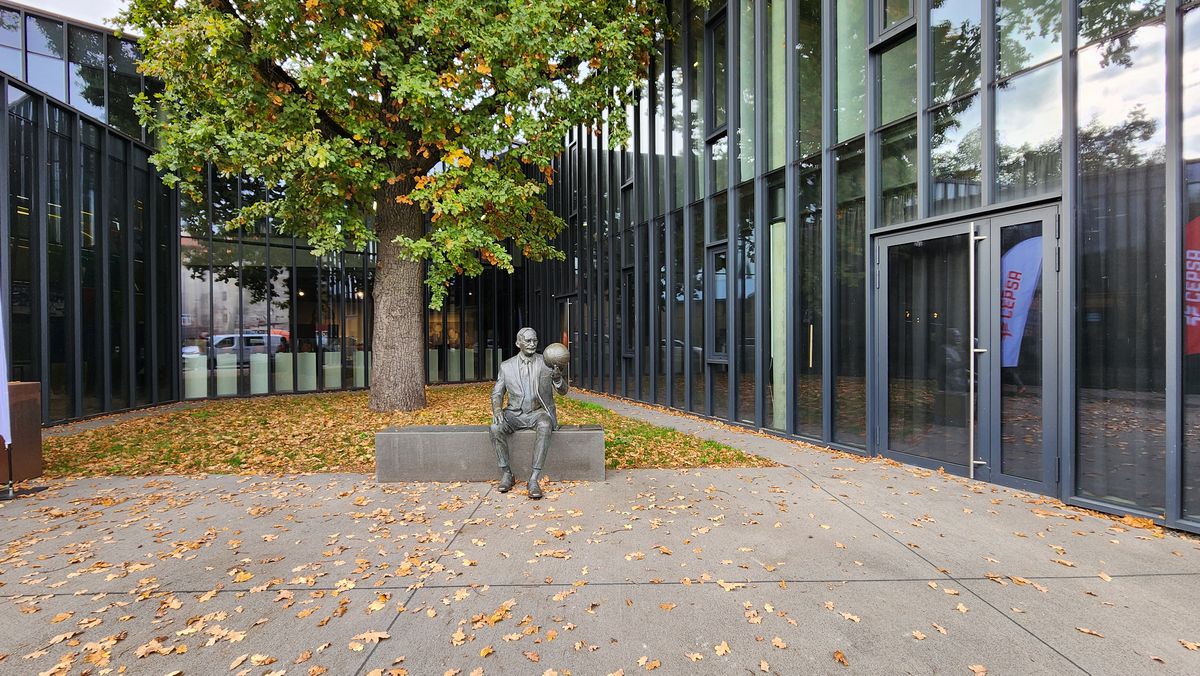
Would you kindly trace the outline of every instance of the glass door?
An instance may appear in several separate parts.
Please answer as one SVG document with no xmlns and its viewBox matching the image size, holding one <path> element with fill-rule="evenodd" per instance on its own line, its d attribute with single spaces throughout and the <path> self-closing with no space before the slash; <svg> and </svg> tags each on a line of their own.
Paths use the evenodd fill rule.
<svg viewBox="0 0 1200 676">
<path fill-rule="evenodd" d="M 1045 423 L 1054 420 L 1054 359 L 1056 340 L 1053 322 L 1057 289 L 1054 268 L 1056 209 L 1041 209 L 881 237 L 875 243 L 876 328 L 873 397 L 877 416 L 876 451 L 900 460 L 1025 489 L 1054 494 L 1057 475 L 1056 432 Z"/>
</svg>

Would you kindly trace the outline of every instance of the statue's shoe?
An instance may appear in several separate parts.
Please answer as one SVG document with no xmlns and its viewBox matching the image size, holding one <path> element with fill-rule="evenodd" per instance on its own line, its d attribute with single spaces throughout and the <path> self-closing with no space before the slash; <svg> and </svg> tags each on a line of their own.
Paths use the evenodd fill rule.
<svg viewBox="0 0 1200 676">
<path fill-rule="evenodd" d="M 510 469 L 505 468 L 497 490 L 502 493 L 506 493 L 510 491 L 514 485 L 516 479 Z"/>
<path fill-rule="evenodd" d="M 528 484 L 528 497 L 535 500 L 540 499 L 544 496 L 540 484 L 540 480 L 541 474 L 540 470 L 535 470 L 531 475 Z"/>
</svg>

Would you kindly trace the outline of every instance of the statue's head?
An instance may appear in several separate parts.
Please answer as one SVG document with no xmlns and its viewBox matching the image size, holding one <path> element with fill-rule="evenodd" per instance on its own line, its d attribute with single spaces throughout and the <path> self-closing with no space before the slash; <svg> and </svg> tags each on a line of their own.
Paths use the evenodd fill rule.
<svg viewBox="0 0 1200 676">
<path fill-rule="evenodd" d="M 526 327 L 519 330 L 517 334 L 516 345 L 520 352 L 529 357 L 535 354 L 538 343 L 538 336 L 532 328 Z"/>
</svg>

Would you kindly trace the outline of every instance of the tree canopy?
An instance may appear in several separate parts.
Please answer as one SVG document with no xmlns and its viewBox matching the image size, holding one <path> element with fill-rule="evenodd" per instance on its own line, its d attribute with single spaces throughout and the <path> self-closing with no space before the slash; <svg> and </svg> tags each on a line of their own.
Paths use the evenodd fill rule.
<svg viewBox="0 0 1200 676">
<path fill-rule="evenodd" d="M 426 282 L 438 307 L 451 277 L 478 273 L 488 264 L 511 270 L 510 242 L 528 258 L 562 257 L 548 242 L 564 225 L 541 201 L 551 164 L 571 126 L 601 126 L 605 109 L 621 110 L 631 100 L 662 28 L 662 3 L 650 1 L 536 0 L 132 0 L 120 20 L 143 36 L 141 70 L 164 84 L 161 92 L 139 102 L 140 115 L 157 132 L 156 164 L 189 195 L 199 194 L 207 163 L 226 175 L 243 174 L 277 187 L 272 200 L 245 205 L 226 227 L 236 228 L 269 216 L 287 233 L 306 238 L 321 254 L 364 245 L 377 237 L 394 239 L 402 256 L 428 262 Z M 395 231 L 371 222 L 382 198 L 419 209 L 430 218 L 424 231 Z M 628 131 L 617 128 L 617 142 Z"/>
</svg>

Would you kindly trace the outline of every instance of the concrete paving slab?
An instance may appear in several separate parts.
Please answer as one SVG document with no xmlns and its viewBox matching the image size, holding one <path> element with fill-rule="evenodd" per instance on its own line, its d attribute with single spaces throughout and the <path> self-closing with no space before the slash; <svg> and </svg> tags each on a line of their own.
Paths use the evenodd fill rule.
<svg viewBox="0 0 1200 676">
<path fill-rule="evenodd" d="M 716 584 L 541 586 L 463 588 L 458 601 L 450 589 L 421 589 L 389 631 L 396 639 L 380 644 L 364 668 L 386 668 L 399 656 L 411 674 L 439 674 L 458 668 L 464 675 L 479 667 L 489 674 L 540 673 L 546 669 L 580 674 L 641 673 L 655 660 L 660 674 L 762 673 L 760 669 L 779 674 L 843 673 L 833 654 L 840 650 L 853 673 L 969 673 L 968 666 L 983 664 L 991 674 L 1068 674 L 1082 672 L 997 611 L 979 603 L 965 614 L 956 611 L 949 597 L 929 589 L 924 582 L 889 583 L 853 582 L 792 584 L 783 590 L 776 584 L 753 584 L 726 591 Z"/>
<path fill-rule="evenodd" d="M 987 601 L 1016 622 L 1093 674 L 1200 674 L 1200 651 L 1188 650 L 1180 641 L 1200 643 L 1200 576 L 1188 575 L 1135 576 L 1114 576 L 1110 582 L 1094 576 L 1070 579 L 1033 578 L 1048 590 L 1042 593 L 1030 585 L 1001 585 L 987 580 L 965 582 L 964 586 Z M 1082 630 L 1096 632 L 1102 636 L 1086 633 Z"/>
</svg>

